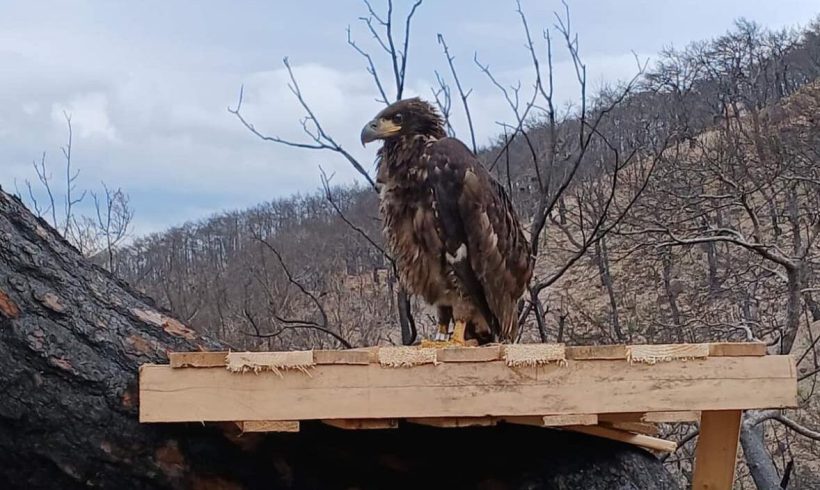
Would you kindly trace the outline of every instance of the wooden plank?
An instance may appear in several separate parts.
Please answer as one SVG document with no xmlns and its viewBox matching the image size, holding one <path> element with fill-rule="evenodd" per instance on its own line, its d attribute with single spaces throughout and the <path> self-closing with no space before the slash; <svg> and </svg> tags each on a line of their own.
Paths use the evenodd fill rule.
<svg viewBox="0 0 820 490">
<path fill-rule="evenodd" d="M 337 364 L 368 365 L 370 361 L 370 353 L 362 350 L 315 350 L 313 353 L 315 363 L 320 365 Z"/>
<path fill-rule="evenodd" d="M 725 343 L 709 343 L 709 356 L 764 356 L 767 352 L 767 345 L 763 342 L 729 342 Z"/>
<path fill-rule="evenodd" d="M 641 362 L 653 364 L 657 362 L 666 362 L 674 360 L 693 359 L 705 358 L 709 356 L 709 344 L 659 344 L 657 345 L 633 345 L 627 346 L 627 359 L 633 362 Z"/>
<path fill-rule="evenodd" d="M 669 412 L 653 412 L 644 414 L 641 420 L 644 422 L 655 423 L 670 423 L 693 422 L 700 422 L 700 412 L 696 411 L 671 411 Z"/>
<path fill-rule="evenodd" d="M 669 411 L 665 412 L 647 412 L 649 413 L 635 412 L 618 413 L 600 414 L 599 419 L 603 422 L 607 422 L 611 423 L 620 422 L 651 423 L 669 423 L 692 422 L 697 422 L 701 419 L 699 412 L 693 411 Z"/>
<path fill-rule="evenodd" d="M 654 436 L 658 434 L 659 430 L 656 425 L 650 423 L 638 422 L 606 422 L 602 425 L 609 427 L 630 432 Z"/>
<path fill-rule="evenodd" d="M 363 364 L 377 360 L 378 346 L 345 350 L 314 350 L 314 359 L 317 364 Z M 501 346 L 488 346 L 486 347 L 458 347 L 439 349 L 438 360 L 444 362 L 477 362 L 501 359 Z M 597 345 L 593 346 L 566 346 L 567 359 L 584 360 L 608 360 L 625 359 L 627 355 L 627 345 Z M 226 352 L 170 352 L 169 357 L 171 367 L 216 367 L 225 365 Z M 698 345 L 708 345 L 709 356 L 762 356 L 766 354 L 766 344 L 762 342 L 726 342 L 724 343 L 694 344 L 678 344 L 687 346 Z M 647 346 L 668 348 L 668 346 Z"/>
<path fill-rule="evenodd" d="M 569 414 L 565 415 L 548 415 L 541 417 L 543 425 L 549 427 L 575 425 L 594 425 L 598 423 L 598 416 L 595 414 Z"/>
<path fill-rule="evenodd" d="M 461 347 L 445 348 L 437 350 L 436 355 L 436 360 L 440 362 L 480 362 L 495 361 L 502 358 L 502 351 L 501 346 L 491 346 L 487 347 Z"/>
<path fill-rule="evenodd" d="M 566 346 L 566 353 L 567 359 L 584 360 L 622 360 L 627 358 L 627 347 L 624 345 L 598 345 L 596 346 Z"/>
<path fill-rule="evenodd" d="M 498 421 L 509 424 L 519 425 L 523 425 L 539 427 L 546 427 L 544 423 L 544 418 L 541 416 L 514 416 L 512 417 L 497 417 Z"/>
<path fill-rule="evenodd" d="M 171 352 L 169 355 L 169 363 L 172 368 L 193 367 L 221 367 L 226 365 L 227 352 Z"/>
<path fill-rule="evenodd" d="M 540 427 L 555 427 L 581 425 L 594 425 L 598 423 L 598 418 L 596 414 L 569 414 L 565 415 L 528 416 L 512 417 L 505 417 L 501 419 L 507 423 L 533 426 Z"/>
<path fill-rule="evenodd" d="M 706 411 L 702 413 L 700 429 L 696 446 L 692 489 L 697 490 L 730 490 L 733 486 L 734 481 L 742 412 L 737 409 L 727 411 Z"/>
<path fill-rule="evenodd" d="M 599 426 L 568 426 L 561 429 L 564 429 L 610 439 L 627 443 L 653 450 L 665 452 L 674 452 L 677 446 L 675 442 L 640 434 L 636 434 L 629 432 L 611 428 Z"/>
<path fill-rule="evenodd" d="M 242 432 L 298 432 L 300 425 L 299 421 L 283 420 L 251 420 L 247 421 L 235 422 Z"/>
<path fill-rule="evenodd" d="M 373 363 L 366 366 L 346 365 L 318 365 L 304 372 L 290 371 L 279 373 L 232 373 L 224 369 L 175 369 L 159 365 L 143 365 L 140 369 L 140 421 L 147 422 L 254 420 L 298 420 L 321 419 L 562 415 L 585 413 L 648 412 L 683 410 L 728 410 L 797 407 L 796 371 L 793 356 L 765 356 L 761 357 L 721 357 L 650 365 L 620 361 L 569 361 L 564 365 L 555 364 L 510 368 L 503 362 L 425 364 L 409 368 L 385 368 Z"/>
<path fill-rule="evenodd" d="M 371 346 L 369 347 L 362 347 L 350 349 L 351 352 L 366 352 L 368 355 L 369 363 L 378 363 L 378 356 L 379 346 Z"/>
<path fill-rule="evenodd" d="M 393 429 L 398 428 L 398 419 L 326 419 L 322 421 L 324 424 L 343 429 L 352 430 L 375 429 Z"/>
<path fill-rule="evenodd" d="M 449 428 L 480 426 L 493 426 L 497 424 L 499 418 L 493 417 L 420 417 L 418 418 L 408 418 L 407 421 L 411 423 L 436 427 Z"/>
</svg>

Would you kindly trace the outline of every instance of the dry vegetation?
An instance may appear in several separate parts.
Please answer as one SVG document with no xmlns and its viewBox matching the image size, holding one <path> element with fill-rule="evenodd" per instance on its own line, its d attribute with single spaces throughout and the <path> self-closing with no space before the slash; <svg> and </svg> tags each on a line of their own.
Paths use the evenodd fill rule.
<svg viewBox="0 0 820 490">
<path fill-rule="evenodd" d="M 801 32 L 771 32 L 741 20 L 725 36 L 662 53 L 658 64 L 641 70 L 631 83 L 592 95 L 586 93 L 586 71 L 567 14 L 557 16 L 557 26 L 533 37 L 526 16 L 520 11 L 524 36 L 532 56 L 534 79 L 513 88 L 498 84 L 489 68 L 476 58 L 475 63 L 510 101 L 511 117 L 495 144 L 478 153 L 510 191 L 520 212 L 527 217 L 537 256 L 537 271 L 521 309 L 523 339 L 575 344 L 691 342 L 756 339 L 769 343 L 771 352 L 794 354 L 799 367 L 801 409 L 789 414 L 778 411 L 747 413 L 741 442 L 748 463 L 738 474 L 737 488 L 820 488 L 820 399 L 816 389 L 820 376 L 820 306 L 817 302 L 820 247 L 820 22 Z M 105 246 L 107 266 L 161 302 L 197 329 L 244 350 L 352 346 L 407 342 L 430 332 L 433 321 L 415 299 L 411 300 L 414 321 L 403 318 L 405 298 L 382 245 L 375 195 L 369 177 L 364 186 L 338 189 L 325 179 L 320 193 L 268 202 L 246 211 L 227 213 L 136 240 L 127 247 Z M 384 102 L 401 98 L 408 51 L 410 22 L 419 2 L 401 20 L 401 36 L 392 19 L 369 8 L 364 23 L 395 70 L 381 78 L 366 48 L 350 39 L 351 46 L 362 54 Z M 560 112 L 552 99 L 552 52 L 559 43 L 570 54 L 577 70 L 580 105 Z M 272 139 L 274 144 L 305 145 L 310 150 L 334 152 L 365 174 L 363 167 L 321 130 L 320 111 L 301 98 L 296 74 L 290 71 L 295 94 L 306 110 L 306 143 Z M 440 76 L 433 92 L 444 113 L 469 109 L 469 89 L 462 88 L 443 37 L 439 38 L 450 76 Z M 686 444 L 666 461 L 685 480 L 690 476 L 692 447 Z M 253 125 L 241 116 L 241 99 L 232 113 L 249 128 Z M 691 442 L 696 431 L 669 435 Z M 472 142 L 471 126 L 459 136 Z"/>
</svg>

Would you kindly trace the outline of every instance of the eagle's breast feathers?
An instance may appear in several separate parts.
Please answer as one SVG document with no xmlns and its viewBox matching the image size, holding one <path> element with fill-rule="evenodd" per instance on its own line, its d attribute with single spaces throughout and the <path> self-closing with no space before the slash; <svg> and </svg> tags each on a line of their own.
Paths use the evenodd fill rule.
<svg viewBox="0 0 820 490">
<path fill-rule="evenodd" d="M 396 261 L 400 280 L 411 293 L 420 295 L 430 304 L 447 304 L 466 315 L 485 320 L 475 328 L 486 330 L 500 340 L 514 341 L 517 323 L 517 304 L 532 274 L 529 247 L 511 203 L 505 191 L 464 144 L 455 138 L 434 138 L 417 135 L 402 138 L 401 143 L 383 147 L 376 181 L 380 188 L 380 212 L 387 244 Z"/>
</svg>

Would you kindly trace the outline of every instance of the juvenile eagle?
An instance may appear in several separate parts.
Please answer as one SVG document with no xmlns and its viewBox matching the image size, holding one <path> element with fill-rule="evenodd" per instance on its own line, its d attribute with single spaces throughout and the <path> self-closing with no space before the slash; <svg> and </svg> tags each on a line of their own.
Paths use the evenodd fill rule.
<svg viewBox="0 0 820 490">
<path fill-rule="evenodd" d="M 442 118 L 431 104 L 416 98 L 397 101 L 383 110 L 361 130 L 362 145 L 378 139 L 384 140 L 378 154 L 376 183 L 380 194 L 380 213 L 388 248 L 396 260 L 399 278 L 411 294 L 420 295 L 427 303 L 436 307 L 438 316 L 438 332 L 435 339 L 462 344 L 468 339 L 475 339 L 479 344 L 514 341 L 517 331 L 517 304 L 532 274 L 529 245 L 511 202 L 504 189 L 460 140 L 446 136 Z M 450 335 L 450 321 L 455 327 Z"/>
</svg>

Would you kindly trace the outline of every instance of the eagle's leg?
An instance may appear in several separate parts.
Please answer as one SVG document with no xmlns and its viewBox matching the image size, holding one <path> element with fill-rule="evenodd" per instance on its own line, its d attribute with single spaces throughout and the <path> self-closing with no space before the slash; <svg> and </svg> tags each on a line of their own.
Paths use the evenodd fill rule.
<svg viewBox="0 0 820 490">
<path fill-rule="evenodd" d="M 451 338 L 451 342 L 460 345 L 466 344 L 465 338 L 466 324 L 465 320 L 456 320 L 453 333 Z"/>
<path fill-rule="evenodd" d="M 437 331 L 433 340 L 422 340 L 421 347 L 428 347 L 443 348 L 455 346 L 462 346 L 468 343 L 465 339 L 465 333 L 467 325 L 466 321 L 462 320 L 456 320 L 453 331 L 450 333 L 450 324 L 453 319 L 453 308 L 450 306 L 437 306 L 438 320 Z"/>
<path fill-rule="evenodd" d="M 437 314 L 438 318 L 437 331 L 434 340 L 437 341 L 446 341 L 449 337 L 450 330 L 449 329 L 453 314 L 452 306 L 437 306 Z"/>
<path fill-rule="evenodd" d="M 435 341 L 426 344 L 430 346 L 441 347 L 463 346 L 468 344 L 468 342 L 465 338 L 465 334 L 467 326 L 467 322 L 463 320 L 456 320 L 452 333 L 449 332 L 445 333 L 443 338 L 441 341 L 437 336 Z"/>
<path fill-rule="evenodd" d="M 433 336 L 432 340 L 426 339 L 422 339 L 420 345 L 422 347 L 434 347 L 436 348 L 445 347 L 450 344 L 450 327 L 453 316 L 453 310 L 452 306 L 444 305 L 436 305 L 437 313 L 437 321 L 436 330 Z"/>
</svg>

